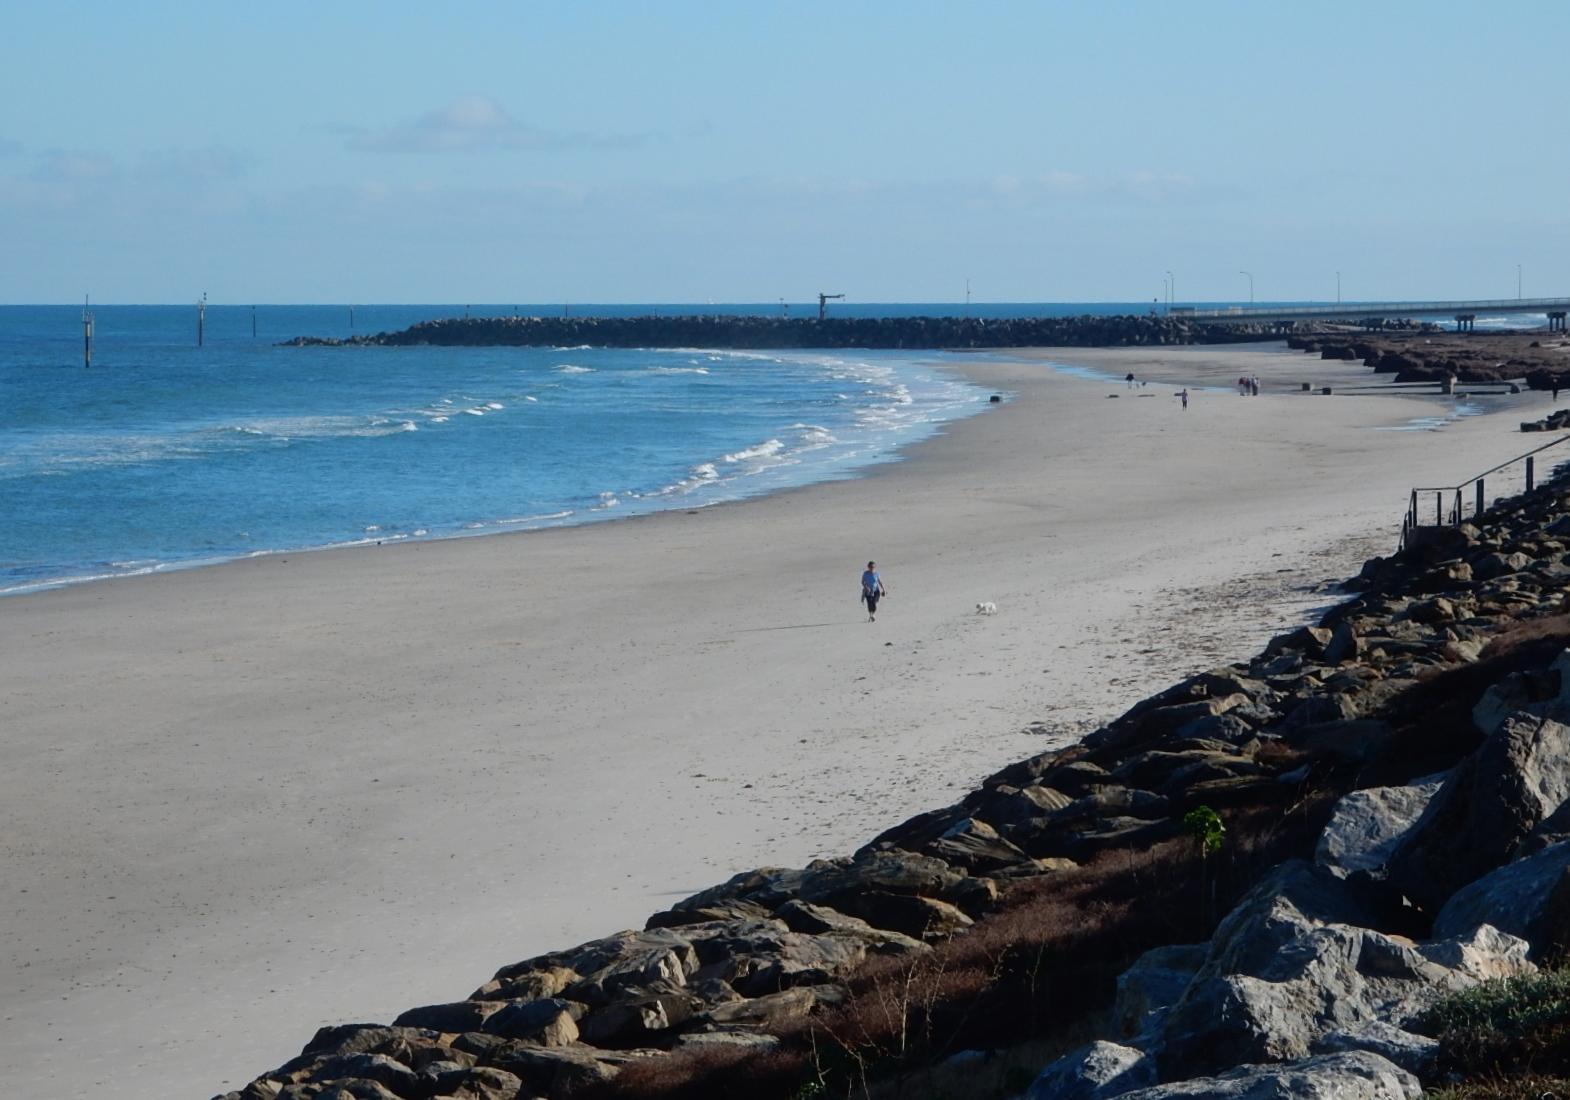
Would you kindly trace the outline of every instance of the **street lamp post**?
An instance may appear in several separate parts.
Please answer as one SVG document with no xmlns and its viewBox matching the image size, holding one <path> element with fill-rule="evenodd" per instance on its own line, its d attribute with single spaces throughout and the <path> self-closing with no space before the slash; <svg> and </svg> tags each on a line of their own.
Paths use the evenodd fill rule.
<svg viewBox="0 0 1570 1100">
<path fill-rule="evenodd" d="M 1246 271 L 1238 272 L 1248 277 L 1249 283 L 1249 302 L 1251 306 L 1254 304 L 1254 283 L 1252 274 Z"/>
</svg>

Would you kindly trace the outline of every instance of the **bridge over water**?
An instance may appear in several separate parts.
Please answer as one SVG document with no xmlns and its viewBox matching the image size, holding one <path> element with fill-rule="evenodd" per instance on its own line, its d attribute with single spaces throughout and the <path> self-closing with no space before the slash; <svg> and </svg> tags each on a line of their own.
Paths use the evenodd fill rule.
<svg viewBox="0 0 1570 1100">
<path fill-rule="evenodd" d="M 1570 298 L 1511 299 L 1426 302 L 1370 302 L 1201 309 L 1175 306 L 1169 312 L 1173 317 L 1203 321 L 1222 322 L 1380 319 L 1426 317 L 1449 317 L 1454 319 L 1458 331 L 1473 331 L 1477 315 L 1547 314 L 1549 331 L 1566 331 L 1566 317 L 1570 310 Z"/>
</svg>

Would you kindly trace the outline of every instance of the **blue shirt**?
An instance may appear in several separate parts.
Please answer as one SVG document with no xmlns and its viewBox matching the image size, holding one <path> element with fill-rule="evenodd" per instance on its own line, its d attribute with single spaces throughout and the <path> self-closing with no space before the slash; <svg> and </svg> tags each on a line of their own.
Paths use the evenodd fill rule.
<svg viewBox="0 0 1570 1100">
<path fill-rule="evenodd" d="M 864 591 L 876 594 L 881 593 L 882 589 L 880 576 L 877 572 L 869 570 L 864 572 L 861 581 Z"/>
</svg>

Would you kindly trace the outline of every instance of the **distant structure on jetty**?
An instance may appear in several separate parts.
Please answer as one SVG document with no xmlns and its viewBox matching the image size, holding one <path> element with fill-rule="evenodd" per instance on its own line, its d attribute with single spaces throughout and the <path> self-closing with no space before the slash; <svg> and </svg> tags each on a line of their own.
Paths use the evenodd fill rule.
<svg viewBox="0 0 1570 1100">
<path fill-rule="evenodd" d="M 783 316 L 691 316 L 587 317 L 463 317 L 424 322 L 397 332 L 346 338 L 296 337 L 284 346 L 529 346 L 690 347 L 748 349 L 835 348 L 898 349 L 994 348 L 1038 346 L 1128 346 L 1239 342 L 1280 337 L 1297 329 L 1295 322 L 1214 323 L 1167 315 L 1084 316 L 1051 318 L 912 317 L 793 319 Z"/>
</svg>

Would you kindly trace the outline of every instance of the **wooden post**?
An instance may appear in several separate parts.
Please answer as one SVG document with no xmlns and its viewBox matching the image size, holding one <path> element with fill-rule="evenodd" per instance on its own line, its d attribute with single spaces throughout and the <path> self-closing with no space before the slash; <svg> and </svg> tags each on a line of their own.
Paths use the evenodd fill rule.
<svg viewBox="0 0 1570 1100">
<path fill-rule="evenodd" d="M 1453 515 L 1453 524 L 1458 525 L 1463 521 L 1463 494 L 1461 489 L 1457 488 L 1455 494 L 1455 501 L 1452 515 Z"/>
<path fill-rule="evenodd" d="M 1525 463 L 1526 481 L 1526 491 L 1530 493 L 1534 487 L 1534 456 L 1528 456 Z"/>
<path fill-rule="evenodd" d="M 1442 494 L 1436 492 L 1436 526 L 1443 526 L 1443 501 Z"/>
<path fill-rule="evenodd" d="M 1484 479 L 1479 478 L 1477 482 L 1476 493 L 1476 508 L 1475 515 L 1480 516 L 1485 509 L 1485 486 Z"/>
</svg>

